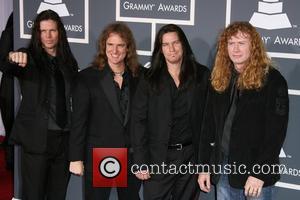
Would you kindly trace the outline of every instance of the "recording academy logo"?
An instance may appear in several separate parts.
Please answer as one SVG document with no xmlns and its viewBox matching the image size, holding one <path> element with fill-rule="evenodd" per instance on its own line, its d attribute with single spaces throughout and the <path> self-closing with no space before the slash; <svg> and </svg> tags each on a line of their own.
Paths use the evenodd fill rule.
<svg viewBox="0 0 300 200">
<path fill-rule="evenodd" d="M 31 31 L 36 14 L 38 14 L 43 11 L 49 9 L 53 10 L 58 13 L 64 23 L 64 27 L 67 33 L 68 41 L 72 43 L 89 43 L 89 0 L 77 0 L 75 4 L 73 0 L 39 0 L 41 1 L 33 0 L 19 0 L 20 22 L 20 38 L 29 39 L 31 38 Z"/>
<path fill-rule="evenodd" d="M 279 0 L 264 0 L 258 2 L 258 12 L 254 12 L 250 20 L 250 22 L 253 26 L 269 30 L 280 29 L 287 28 L 291 28 L 292 26 L 288 17 L 286 13 L 283 13 L 283 2 L 279 2 Z"/>
<path fill-rule="evenodd" d="M 44 0 L 44 2 L 41 2 L 40 6 L 39 7 L 37 12 L 38 14 L 43 11 L 46 10 L 50 9 L 56 12 L 57 12 L 60 17 L 70 16 L 70 15 L 65 3 L 62 3 L 62 0 Z"/>
</svg>

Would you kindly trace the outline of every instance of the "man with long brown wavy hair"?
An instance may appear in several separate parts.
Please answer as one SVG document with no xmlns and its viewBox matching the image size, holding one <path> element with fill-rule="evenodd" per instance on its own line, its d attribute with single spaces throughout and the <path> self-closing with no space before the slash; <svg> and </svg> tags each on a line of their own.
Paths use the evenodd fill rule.
<svg viewBox="0 0 300 200">
<path fill-rule="evenodd" d="M 234 22 L 225 29 L 220 36 L 218 43 L 218 49 L 213 70 L 211 76 L 211 83 L 203 125 L 200 142 L 199 163 L 204 164 L 209 164 L 210 168 L 201 172 L 198 181 L 201 189 L 206 192 L 210 192 L 211 181 L 217 186 L 217 200 L 228 199 L 234 200 L 245 199 L 268 200 L 273 198 L 274 191 L 274 185 L 279 179 L 279 169 L 273 166 L 279 165 L 279 155 L 286 133 L 288 120 L 289 104 L 287 84 L 282 75 L 271 65 L 271 61 L 266 52 L 260 36 L 254 27 L 249 22 Z M 261 169 L 266 166 L 273 170 L 267 172 Z M 213 170 L 220 165 L 220 171 Z"/>
<path fill-rule="evenodd" d="M 94 148 L 128 148 L 128 167 L 132 162 L 132 151 L 129 136 L 129 127 L 131 116 L 132 98 L 135 92 L 138 81 L 140 68 L 137 57 L 135 41 L 132 32 L 125 23 L 115 22 L 106 26 L 100 35 L 97 54 L 91 66 L 85 69 L 80 72 L 73 92 L 72 127 L 70 135 L 70 149 L 69 153 L 70 161 L 70 171 L 75 174 L 81 175 L 85 174 L 84 178 L 85 188 L 85 200 L 101 199 L 102 200 L 109 199 L 111 189 L 113 186 L 109 185 L 106 187 L 95 187 L 93 184 L 93 169 L 93 162 L 92 153 Z M 128 170 L 128 187 L 117 187 L 118 199 L 123 200 L 138 200 L 141 182 Z"/>
</svg>

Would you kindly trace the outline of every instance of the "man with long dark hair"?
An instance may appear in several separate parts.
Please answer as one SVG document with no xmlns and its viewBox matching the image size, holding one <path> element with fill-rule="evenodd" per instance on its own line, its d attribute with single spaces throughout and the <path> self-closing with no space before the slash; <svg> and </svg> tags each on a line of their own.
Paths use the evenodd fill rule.
<svg viewBox="0 0 300 200">
<path fill-rule="evenodd" d="M 47 10 L 42 12 L 36 17 L 32 31 L 32 36 L 28 48 L 21 49 L 16 52 L 10 52 L 5 64 L 0 66 L 3 72 L 12 74 L 19 78 L 22 97 L 18 113 L 11 134 L 10 141 L 22 146 L 21 155 L 22 189 L 22 199 L 38 200 L 45 199 L 64 200 L 69 179 L 67 152 L 68 136 L 70 127 L 69 108 L 69 95 L 73 77 L 76 73 L 78 68 L 77 63 L 71 51 L 68 43 L 65 29 L 58 14 L 51 10 Z"/>
<path fill-rule="evenodd" d="M 264 47 L 261 37 L 254 27 L 248 22 L 233 22 L 221 33 L 218 43 L 218 49 L 211 78 L 206 109 L 200 141 L 199 162 L 211 166 L 211 170 L 205 169 L 199 176 L 198 182 L 202 191 L 209 192 L 211 188 L 211 183 L 216 184 L 218 200 L 270 200 L 274 198 L 274 185 L 279 179 L 279 155 L 286 133 L 288 120 L 289 104 L 287 82 L 277 69 L 273 67 Z M 213 170 L 220 166 L 219 170 Z"/>
<path fill-rule="evenodd" d="M 124 23 L 116 22 L 106 26 L 99 37 L 98 50 L 92 65 L 79 73 L 74 90 L 73 95 L 72 126 L 70 138 L 70 148 L 69 152 L 70 158 L 70 172 L 82 176 L 84 171 L 85 195 L 85 200 L 108 200 L 109 198 L 112 184 L 105 187 L 93 187 L 93 170 L 98 170 L 93 167 L 93 160 L 92 153 L 94 148 L 128 148 L 128 165 L 132 165 L 132 156 L 131 143 L 129 137 L 129 127 L 131 116 L 132 98 L 135 93 L 140 71 L 140 66 L 138 62 L 134 37 L 129 27 Z M 128 187 L 117 187 L 118 199 L 123 200 L 139 200 L 139 191 L 141 183 L 133 174 L 128 171 Z"/>
<path fill-rule="evenodd" d="M 204 110 L 209 72 L 207 68 L 197 63 L 194 57 L 192 50 L 184 33 L 179 26 L 173 24 L 169 24 L 162 27 L 157 34 L 151 61 L 151 68 L 145 73 L 145 78 L 140 81 L 133 103 L 131 136 L 134 154 L 134 161 L 139 167 L 151 164 L 177 167 L 172 173 L 167 171 L 163 172 L 136 169 L 136 175 L 139 179 L 144 180 L 144 197 L 146 200 L 153 199 L 196 199 L 200 191 L 197 187 L 197 177 L 192 170 L 183 172 L 179 171 L 179 167 L 183 165 L 187 166 L 195 163 L 197 157 L 199 137 L 203 112 Z"/>
</svg>

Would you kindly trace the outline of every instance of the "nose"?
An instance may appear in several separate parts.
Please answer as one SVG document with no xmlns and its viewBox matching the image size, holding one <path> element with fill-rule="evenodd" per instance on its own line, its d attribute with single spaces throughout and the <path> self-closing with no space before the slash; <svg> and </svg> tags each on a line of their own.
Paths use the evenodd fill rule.
<svg viewBox="0 0 300 200">
<path fill-rule="evenodd" d="M 233 48 L 234 51 L 239 51 L 239 45 L 237 44 L 235 44 Z"/>
<path fill-rule="evenodd" d="M 172 44 L 170 44 L 169 47 L 169 51 L 173 52 L 174 51 L 175 51 L 174 45 Z"/>
<path fill-rule="evenodd" d="M 113 52 L 113 53 L 117 53 L 117 46 L 113 46 L 113 50 L 112 48 Z"/>
<path fill-rule="evenodd" d="M 46 31 L 46 37 L 49 38 L 51 37 L 51 32 L 50 31 Z"/>
</svg>

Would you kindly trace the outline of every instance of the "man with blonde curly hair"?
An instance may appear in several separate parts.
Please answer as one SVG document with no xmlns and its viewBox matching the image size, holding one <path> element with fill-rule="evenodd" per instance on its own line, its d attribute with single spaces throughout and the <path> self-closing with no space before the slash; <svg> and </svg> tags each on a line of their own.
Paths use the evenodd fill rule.
<svg viewBox="0 0 300 200">
<path fill-rule="evenodd" d="M 211 167 L 199 174 L 198 182 L 202 191 L 209 192 L 211 188 L 211 182 L 217 186 L 217 200 L 228 199 L 232 200 L 247 199 L 266 200 L 273 199 L 274 185 L 279 179 L 279 155 L 286 133 L 288 120 L 289 104 L 287 84 L 282 75 L 271 65 L 271 61 L 266 52 L 260 36 L 254 27 L 249 22 L 234 22 L 227 27 L 220 36 L 218 43 L 218 49 L 212 74 L 207 104 L 200 141 L 199 160 L 200 164 L 207 164 Z M 220 167 L 218 172 L 216 167 Z"/>
</svg>

